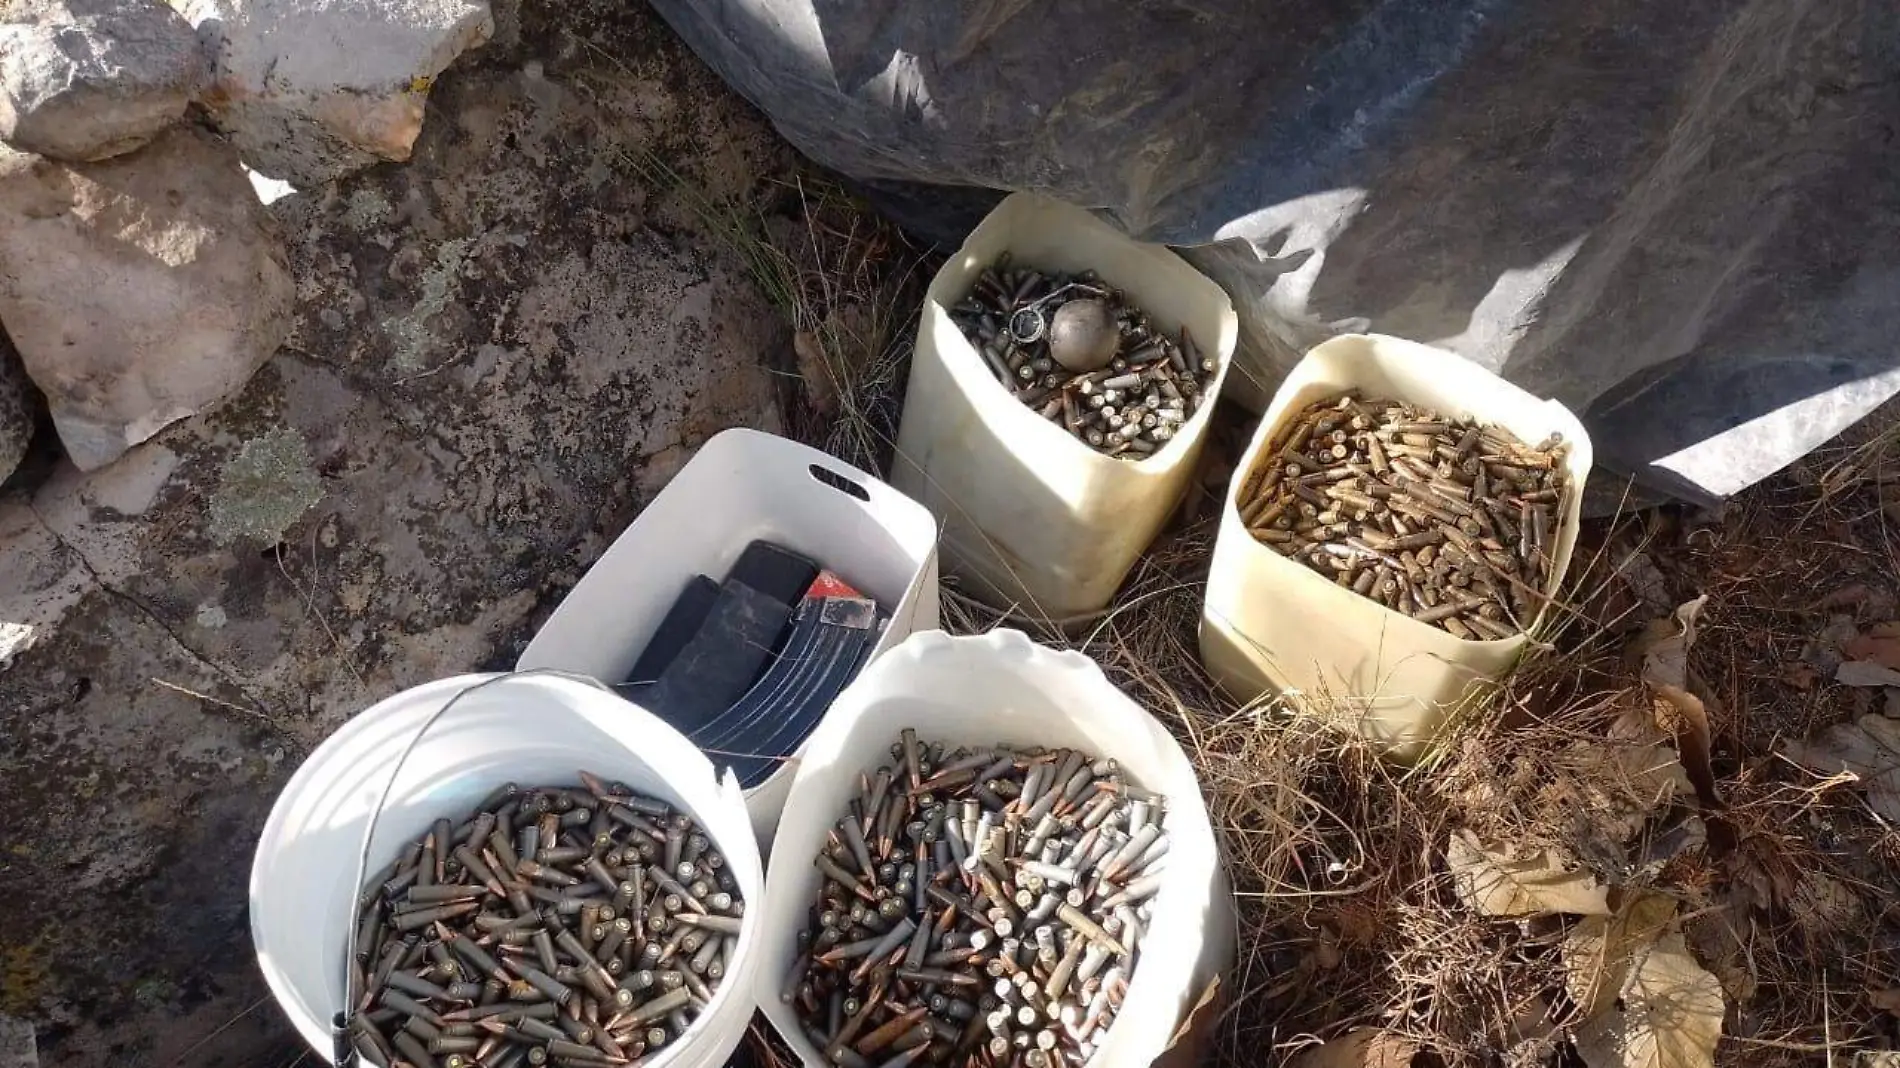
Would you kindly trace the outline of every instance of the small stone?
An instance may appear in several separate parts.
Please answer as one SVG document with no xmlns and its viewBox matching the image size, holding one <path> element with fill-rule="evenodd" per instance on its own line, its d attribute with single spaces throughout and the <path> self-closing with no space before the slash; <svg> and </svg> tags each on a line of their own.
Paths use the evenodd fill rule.
<svg viewBox="0 0 1900 1068">
<path fill-rule="evenodd" d="M 37 1055 L 35 1029 L 32 1024 L 27 1021 L 7 1016 L 0 1016 L 0 1068 L 38 1068 L 39 1060 Z"/>
<path fill-rule="evenodd" d="M 422 124 L 426 98 L 435 78 L 465 51 L 488 40 L 495 25 L 486 0 L 419 0 L 388 4 L 373 0 L 183 0 L 184 14 L 198 29 L 212 55 L 211 85 L 202 101 L 216 123 L 232 137 L 248 166 L 302 188 L 320 184 L 379 162 L 407 160 Z"/>
<path fill-rule="evenodd" d="M 38 636 L 39 629 L 30 625 L 0 620 L 0 672 L 12 666 L 14 660 L 34 644 Z M 0 1049 L 4 1049 L 6 1042 L 4 1018 L 0 1018 Z M 0 1053 L 0 1068 L 5 1067 L 4 1053 Z"/>
<path fill-rule="evenodd" d="M 138 149 L 180 118 L 205 82 L 209 70 L 193 27 L 161 0 L 30 0 L 11 9 L 0 29 L 0 138 L 20 149 L 62 160 L 82 162 L 104 159 Z"/>
<path fill-rule="evenodd" d="M 75 465 L 90 472 L 171 424 L 234 393 L 286 337 L 293 293 L 285 257 L 270 219 L 251 191 L 231 147 L 209 134 L 178 126 L 135 155 L 89 164 L 64 164 L 0 149 L 0 315 L 30 377 L 45 395 L 56 429 Z"/>
</svg>

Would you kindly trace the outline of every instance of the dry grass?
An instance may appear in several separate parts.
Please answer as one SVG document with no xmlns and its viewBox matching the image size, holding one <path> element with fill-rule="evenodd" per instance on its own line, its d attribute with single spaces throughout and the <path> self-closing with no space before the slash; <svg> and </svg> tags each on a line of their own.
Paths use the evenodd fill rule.
<svg viewBox="0 0 1900 1068">
<path fill-rule="evenodd" d="M 1538 994 L 1562 987 L 1550 934 L 1479 918 L 1458 906 L 1439 857 L 1453 827 L 1472 827 L 1486 840 L 1573 846 L 1605 834 L 1569 804 L 1583 793 L 1614 794 L 1619 784 L 1595 764 L 1579 765 L 1571 751 L 1582 738 L 1599 738 L 1616 709 L 1604 694 L 1549 713 L 1538 708 L 1549 694 L 1577 688 L 1576 666 L 1559 656 L 1543 659 L 1514 679 L 1503 701 L 1519 713 L 1508 730 L 1497 721 L 1469 727 L 1424 768 L 1396 769 L 1323 707 L 1297 717 L 1274 705 L 1244 708 L 1218 694 L 1198 664 L 1196 636 L 1212 528 L 1211 517 L 1172 533 L 1144 558 L 1103 627 L 1077 642 L 1047 630 L 1037 637 L 1091 654 L 1121 687 L 1172 725 L 1202 777 L 1239 900 L 1243 932 L 1233 988 L 1237 995 L 1219 1039 L 1222 1063 L 1255 1064 L 1262 1048 L 1287 1053 L 1355 1026 L 1378 1026 L 1417 1038 L 1450 1063 L 1483 1063 L 1506 1051 L 1498 1036 L 1531 1031 L 1549 1011 Z M 973 631 L 996 623 L 997 614 L 953 596 L 948 602 L 948 628 Z M 1587 787 L 1563 779 L 1597 772 Z"/>
<path fill-rule="evenodd" d="M 1900 519 L 1900 405 L 1893 404 L 1734 503 L 1717 520 L 1671 532 L 1680 548 L 1671 576 L 1712 598 L 1695 659 L 1712 705 L 1715 761 L 1736 843 L 1734 851 L 1718 858 L 1705 901 L 1735 928 L 1749 996 L 1733 1019 L 1734 1046 L 1753 1064 L 1820 1063 L 1847 1047 L 1900 1048 L 1894 1017 L 1872 1007 L 1869 995 L 1900 985 L 1900 830 L 1876 817 L 1851 783 L 1824 780 L 1777 755 L 1780 744 L 1878 710 L 1885 701 L 1880 689 L 1833 684 L 1841 634 L 1896 617 L 1900 555 L 1893 536 Z"/>
<path fill-rule="evenodd" d="M 786 372 L 798 384 L 786 409 L 789 434 L 866 470 L 883 471 L 890 461 L 920 301 L 936 260 L 827 176 L 802 173 L 765 191 L 756 202 L 742 204 L 713 199 L 652 152 L 618 148 L 620 163 L 648 184 L 678 196 L 785 319 L 792 331 Z"/>
<path fill-rule="evenodd" d="M 1467 827 L 1489 842 L 1546 846 L 1585 864 L 1626 893 L 1648 888 L 1677 899 L 1695 955 L 1724 982 L 1729 1009 L 1717 1063 L 1738 1065 L 1851 1064 L 1853 1049 L 1892 1047 L 1899 1036 L 1868 995 L 1900 983 L 1900 835 L 1874 818 L 1850 786 L 1825 784 L 1774 754 L 1776 744 L 1868 710 L 1871 695 L 1794 672 L 1833 613 L 1866 622 L 1895 617 L 1897 558 L 1881 496 L 1900 513 L 1900 420 L 1889 414 L 1806 460 L 1806 468 L 1746 494 L 1712 523 L 1670 508 L 1593 526 L 1580 552 L 1567 626 L 1507 682 L 1492 714 L 1464 724 L 1416 769 L 1392 767 L 1326 708 L 1244 707 L 1217 692 L 1199 664 L 1196 633 L 1222 480 L 1245 427 L 1235 415 L 1217 429 L 1206 471 L 1179 519 L 1138 564 L 1106 617 L 1079 636 L 1030 625 L 1038 640 L 1088 653 L 1126 691 L 1169 724 L 1195 761 L 1236 888 L 1242 932 L 1215 1063 L 1234 1066 L 1284 1062 L 1315 1042 L 1366 1025 L 1413 1037 L 1425 1050 L 1416 1064 L 1578 1064 L 1562 1037 L 1578 1011 L 1564 992 L 1560 920 L 1497 921 L 1474 914 L 1456 896 L 1442 859 L 1448 834 Z M 831 190 L 817 198 L 804 189 L 793 222 L 757 231 L 773 252 L 748 251 L 747 262 L 768 263 L 794 328 L 819 335 L 840 403 L 793 419 L 798 436 L 876 472 L 887 471 L 925 257 L 877 222 L 841 223 L 854 206 Z M 1693 800 L 1667 813 L 1606 754 L 1611 721 L 1652 704 L 1625 652 L 1631 634 L 1678 602 L 1705 592 L 1712 598 L 1690 663 L 1713 719 L 1714 769 L 1724 808 L 1697 814 Z M 946 589 L 944 627 L 964 633 L 1023 623 Z M 1710 844 L 1673 855 L 1661 846 L 1693 815 L 1708 818 Z M 870 330 L 836 330 L 839 306 L 888 300 Z"/>
<path fill-rule="evenodd" d="M 792 433 L 861 468 L 880 472 L 888 466 L 902 404 L 909 353 L 914 343 L 916 310 L 932 266 L 931 258 L 893 227 L 868 214 L 858 201 L 825 179 L 799 178 L 786 191 L 791 214 L 766 223 L 773 255 L 766 261 L 761 285 L 787 314 L 794 330 L 795 370 L 803 388 L 800 402 L 791 406 Z"/>
</svg>

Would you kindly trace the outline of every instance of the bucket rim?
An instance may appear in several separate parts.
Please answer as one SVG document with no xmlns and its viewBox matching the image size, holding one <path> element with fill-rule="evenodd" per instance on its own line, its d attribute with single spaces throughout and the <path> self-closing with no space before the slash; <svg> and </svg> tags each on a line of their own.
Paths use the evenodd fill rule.
<svg viewBox="0 0 1900 1068">
<path fill-rule="evenodd" d="M 263 869 L 267 845 L 274 856 L 284 852 L 286 827 L 292 818 L 289 800 L 309 791 L 365 735 L 400 715 L 420 717 L 419 726 L 461 694 L 487 683 L 506 688 L 512 682 L 544 691 L 622 700 L 586 677 L 561 671 L 465 673 L 425 682 L 395 692 L 355 713 L 311 751 L 283 786 L 256 841 L 247 888 L 250 933 L 259 969 L 278 1007 L 310 1048 L 326 1058 L 335 1047 L 333 1005 L 312 1005 L 306 989 L 298 986 L 274 956 L 266 956 L 264 909 L 259 907 L 268 890 Z M 685 804 L 681 806 L 726 852 L 736 847 L 758 848 L 735 780 L 729 782 L 707 763 L 708 795 L 714 810 L 701 812 L 701 805 Z M 687 1033 L 699 1032 L 722 996 L 751 1004 L 747 982 L 724 983 Z M 658 1055 L 670 1063 L 688 1047 L 683 1036 Z M 756 862 L 758 886 L 751 892 L 763 896 L 763 856 Z M 762 934 L 751 929 L 748 953 L 756 954 Z M 353 869 L 338 880 L 361 880 L 353 860 L 344 862 Z M 362 888 L 352 884 L 345 896 L 353 905 Z M 730 821 L 722 810 L 729 803 L 737 808 Z M 281 935 L 283 922 L 274 926 Z"/>
<path fill-rule="evenodd" d="M 1155 760 L 1179 779 L 1180 790 L 1168 789 L 1169 798 L 1180 801 L 1179 822 L 1168 829 L 1208 859 L 1208 884 L 1198 890 L 1190 867 L 1168 866 L 1155 902 L 1173 904 L 1181 917 L 1197 903 L 1204 921 L 1201 956 L 1191 960 L 1162 962 L 1166 967 L 1134 968 L 1127 977 L 1131 996 L 1139 978 L 1144 999 L 1158 1003 L 1169 997 L 1170 978 L 1180 979 L 1181 1001 L 1171 1027 L 1178 1027 L 1189 1018 L 1203 968 L 1225 979 L 1233 969 L 1233 934 L 1239 919 L 1232 909 L 1231 881 L 1194 767 L 1181 743 L 1158 715 L 1115 683 L 1097 661 L 1079 650 L 1045 645 L 1019 629 L 1001 626 L 980 634 L 953 634 L 938 630 L 917 632 L 865 670 L 901 676 L 940 656 L 974 656 L 1036 690 L 1059 682 L 1100 691 L 1099 700 L 1124 705 L 1127 713 L 1145 720 L 1154 728 Z M 796 953 L 793 934 L 772 930 L 767 936 L 765 959 L 759 971 L 759 1008 L 804 1068 L 825 1065 L 822 1055 L 808 1057 L 801 1016 L 768 985 Z M 790 836 L 775 837 L 767 864 L 767 899 L 800 898 L 811 867 L 800 863 L 801 849 L 779 856 Z M 906 705 L 919 698 L 914 692 L 874 693 L 876 686 L 840 695 L 854 721 L 864 712 L 887 703 Z M 984 728 L 939 730 L 932 741 L 981 744 L 994 739 Z M 1096 757 L 1115 757 L 1121 749 L 1087 749 Z M 1158 782 L 1144 782 L 1150 789 L 1164 789 Z M 834 774 L 848 763 L 831 766 Z"/>
</svg>

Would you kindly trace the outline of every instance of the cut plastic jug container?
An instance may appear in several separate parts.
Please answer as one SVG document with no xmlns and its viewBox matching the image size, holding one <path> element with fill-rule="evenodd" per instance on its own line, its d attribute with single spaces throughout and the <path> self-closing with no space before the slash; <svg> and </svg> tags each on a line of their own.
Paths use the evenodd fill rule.
<svg viewBox="0 0 1900 1068">
<path fill-rule="evenodd" d="M 519 669 L 554 668 L 591 676 L 610 684 L 624 680 L 675 600 L 696 573 L 723 579 L 748 544 L 763 538 L 814 559 L 876 602 L 891 618 L 872 655 L 877 657 L 914 631 L 939 626 L 936 522 L 922 506 L 862 471 L 797 442 L 751 430 L 734 428 L 712 437 L 601 556 L 538 631 L 518 661 Z M 760 843 L 769 842 L 791 782 L 789 763 L 746 795 Z"/>
<path fill-rule="evenodd" d="M 1415 757 L 1457 710 L 1481 703 L 1493 682 L 1517 661 L 1529 641 L 1523 634 L 1500 640 L 1467 641 L 1355 594 L 1255 540 L 1241 520 L 1236 497 L 1283 425 L 1308 405 L 1356 388 L 1369 398 L 1401 400 L 1499 425 L 1531 444 L 1559 432 L 1570 445 L 1555 556 L 1546 595 L 1558 591 L 1576 543 L 1582 490 L 1592 464 L 1591 441 L 1574 415 L 1556 401 L 1541 400 L 1453 353 L 1401 339 L 1375 335 L 1346 335 L 1315 346 L 1281 385 L 1236 469 L 1227 494 L 1206 589 L 1199 639 L 1204 665 L 1229 693 L 1245 701 L 1275 690 L 1322 699 L 1356 710 L 1362 732 L 1401 759 Z M 1530 626 L 1534 633 L 1549 616 L 1546 609 Z"/>
<path fill-rule="evenodd" d="M 942 520 L 946 567 L 978 598 L 1042 621 L 1061 622 L 1101 611 L 1187 491 L 1215 403 L 1229 372 L 1238 330 L 1233 304 L 1221 289 L 1164 246 L 1136 242 L 1087 212 L 1035 194 L 1015 194 L 1005 199 L 976 229 L 936 275 L 926 295 L 891 480 Z M 1185 324 L 1197 346 L 1219 364 L 1205 402 L 1169 443 L 1138 463 L 1103 456 L 1018 401 L 993 374 L 947 313 L 1006 251 L 1015 264 L 1059 271 L 1095 270 L 1172 336 Z"/>
<path fill-rule="evenodd" d="M 370 836 L 365 873 L 382 868 L 438 818 L 461 819 L 499 785 L 577 784 L 577 771 L 587 770 L 672 803 L 693 816 L 724 855 L 752 917 L 763 900 L 761 861 L 741 795 L 734 781 L 718 782 L 710 762 L 678 732 L 589 682 L 548 675 L 466 676 L 434 682 L 396 694 L 355 716 L 305 760 L 278 796 L 262 833 L 251 872 L 248 907 L 259 966 L 278 1004 L 323 1064 L 332 1056 L 331 1017 L 344 1007 L 346 947 L 356 913 L 357 867 L 366 834 Z M 646 1059 L 646 1068 L 711 1068 L 723 1064 L 748 1027 L 762 928 L 749 918 L 743 926 L 724 981 L 685 1036 Z M 435 720 L 401 759 L 419 730 L 463 690 L 471 691 Z"/>
<path fill-rule="evenodd" d="M 1178 744 L 1162 725 L 1111 684 L 1089 657 L 1035 645 L 1017 630 L 996 630 L 979 637 L 953 637 L 940 632 L 918 633 L 867 669 L 839 701 L 807 745 L 771 853 L 762 928 L 770 932 L 760 961 L 757 997 L 773 1024 L 808 1068 L 826 1068 L 827 1062 L 804 1035 L 795 1008 L 781 1000 L 780 988 L 797 955 L 796 935 L 807 927 L 820 880 L 812 861 L 859 788 L 859 775 L 890 763 L 890 747 L 906 726 L 917 729 L 920 740 L 949 747 L 1005 744 L 1072 748 L 1117 760 L 1130 781 L 1166 795 L 1171 844 L 1165 875 L 1122 1007 L 1090 1065 L 1146 1068 L 1164 1052 L 1196 998 L 1230 966 L 1237 941 L 1232 897 L 1194 771 Z"/>
</svg>

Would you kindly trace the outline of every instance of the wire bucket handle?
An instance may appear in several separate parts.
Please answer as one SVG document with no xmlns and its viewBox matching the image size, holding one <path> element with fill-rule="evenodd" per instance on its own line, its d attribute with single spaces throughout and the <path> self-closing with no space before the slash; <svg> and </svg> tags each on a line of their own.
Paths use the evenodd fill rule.
<svg viewBox="0 0 1900 1068">
<path fill-rule="evenodd" d="M 378 825 L 399 776 L 416 747 L 432 728 L 465 697 L 499 683 L 526 677 L 551 676 L 587 684 L 613 696 L 613 689 L 592 676 L 554 668 L 534 668 L 497 673 L 458 691 L 425 719 L 405 744 L 371 811 L 357 855 L 351 885 L 357 892 L 348 898 L 352 907 L 360 914 L 362 885 L 366 874 L 369 854 Z M 351 1068 L 356 1051 L 350 1032 L 357 1005 L 366 992 L 358 990 L 349 964 L 356 959 L 358 916 L 353 914 L 346 924 L 345 950 L 341 962 L 345 1003 L 332 1016 L 333 1068 Z"/>
</svg>

